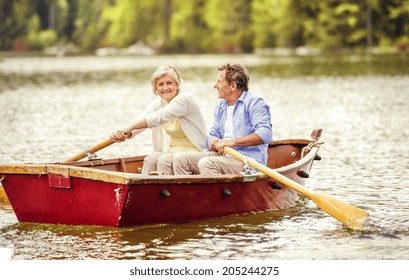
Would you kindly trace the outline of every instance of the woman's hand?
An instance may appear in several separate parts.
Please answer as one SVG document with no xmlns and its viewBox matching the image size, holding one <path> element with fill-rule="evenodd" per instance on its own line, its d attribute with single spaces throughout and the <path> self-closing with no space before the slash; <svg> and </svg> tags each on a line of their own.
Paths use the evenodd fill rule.
<svg viewBox="0 0 409 280">
<path fill-rule="evenodd" d="M 127 133 L 123 131 L 117 131 L 113 133 L 112 133 L 110 137 L 110 139 L 116 142 L 122 142 L 129 138 L 131 133 Z"/>
</svg>

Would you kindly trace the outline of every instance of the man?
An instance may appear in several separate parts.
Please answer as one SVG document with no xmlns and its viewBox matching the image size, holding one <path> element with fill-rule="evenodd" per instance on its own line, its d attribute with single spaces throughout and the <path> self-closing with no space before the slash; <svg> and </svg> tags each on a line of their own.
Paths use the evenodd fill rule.
<svg viewBox="0 0 409 280">
<path fill-rule="evenodd" d="M 221 99 L 215 108 L 214 115 L 214 123 L 210 131 L 207 146 L 210 152 L 177 153 L 174 157 L 174 171 L 175 175 L 181 175 L 198 174 L 207 175 L 228 174 L 237 173 L 243 171 L 244 163 L 228 155 L 223 155 L 223 148 L 227 146 L 231 147 L 263 164 L 267 164 L 267 153 L 268 145 L 272 140 L 272 129 L 270 109 L 263 99 L 248 92 L 249 73 L 245 66 L 238 64 L 227 64 L 218 68 L 219 72 L 214 87 L 217 90 L 219 99 Z"/>
</svg>

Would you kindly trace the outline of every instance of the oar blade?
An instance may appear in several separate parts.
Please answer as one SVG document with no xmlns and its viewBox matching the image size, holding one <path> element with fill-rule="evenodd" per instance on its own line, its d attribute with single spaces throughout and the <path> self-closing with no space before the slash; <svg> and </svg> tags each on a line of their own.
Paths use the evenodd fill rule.
<svg viewBox="0 0 409 280">
<path fill-rule="evenodd" d="M 363 228 L 367 221 L 369 214 L 365 211 L 354 206 L 346 203 L 326 194 L 318 193 L 313 193 L 310 198 L 317 204 L 318 208 L 319 207 L 326 212 L 338 220 L 342 223 L 349 228 L 358 230 Z"/>
</svg>

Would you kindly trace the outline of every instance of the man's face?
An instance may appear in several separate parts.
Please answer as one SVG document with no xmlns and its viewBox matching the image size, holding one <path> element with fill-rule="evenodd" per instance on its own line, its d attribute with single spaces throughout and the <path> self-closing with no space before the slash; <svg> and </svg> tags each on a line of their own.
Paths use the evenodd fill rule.
<svg viewBox="0 0 409 280">
<path fill-rule="evenodd" d="M 227 81 L 225 76 L 226 72 L 226 70 L 222 70 L 224 71 L 219 71 L 217 78 L 217 80 L 214 86 L 215 89 L 217 90 L 219 99 L 227 99 L 227 98 L 231 92 L 231 88 Z"/>
</svg>

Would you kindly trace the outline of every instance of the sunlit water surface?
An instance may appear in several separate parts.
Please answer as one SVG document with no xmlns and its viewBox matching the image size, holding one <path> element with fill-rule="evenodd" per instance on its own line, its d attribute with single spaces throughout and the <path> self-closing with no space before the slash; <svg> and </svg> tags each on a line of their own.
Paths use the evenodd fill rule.
<svg viewBox="0 0 409 280">
<path fill-rule="evenodd" d="M 10 205 L 0 202 L 0 247 L 14 248 L 13 259 L 72 259 L 76 260 L 91 259 L 280 259 L 284 260 L 343 259 L 393 259 L 409 259 L 409 144 L 409 73 L 407 57 L 379 58 L 358 57 L 324 58 L 233 56 L 162 56 L 158 57 L 106 58 L 87 57 L 73 58 L 5 58 L 0 64 L 0 157 L 3 162 L 58 162 L 106 139 L 112 131 L 123 126 L 142 110 L 152 97 L 149 80 L 154 69 L 162 62 L 176 63 L 185 79 L 184 88 L 197 96 L 210 127 L 213 108 L 218 99 L 213 86 L 219 64 L 241 61 L 248 65 L 251 73 L 250 90 L 264 98 L 271 107 L 275 139 L 296 138 L 309 138 L 312 129 L 322 128 L 324 145 L 320 149 L 322 160 L 315 162 L 306 186 L 315 191 L 325 193 L 370 212 L 370 219 L 363 230 L 356 231 L 347 229 L 305 197 L 290 209 L 169 225 L 152 225 L 122 228 L 33 224 L 18 222 Z M 104 158 L 143 154 L 151 151 L 150 133 L 146 132 L 128 142 L 111 146 L 97 153 Z"/>
</svg>

